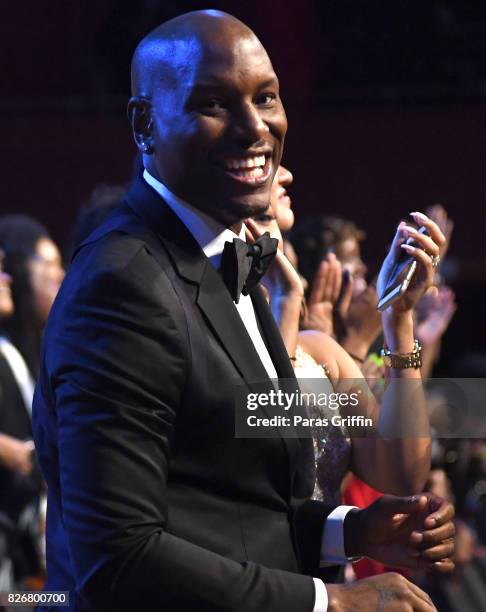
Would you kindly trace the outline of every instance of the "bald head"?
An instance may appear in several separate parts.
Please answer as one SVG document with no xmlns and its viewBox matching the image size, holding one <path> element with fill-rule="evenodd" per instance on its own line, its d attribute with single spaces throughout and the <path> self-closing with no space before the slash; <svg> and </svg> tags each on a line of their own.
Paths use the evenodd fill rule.
<svg viewBox="0 0 486 612">
<path fill-rule="evenodd" d="M 138 45 L 133 55 L 131 69 L 132 95 L 151 98 L 156 87 L 171 87 L 186 76 L 194 65 L 200 62 L 205 52 L 209 51 L 213 48 L 224 48 L 237 42 L 250 41 L 261 46 L 255 34 L 243 22 L 224 12 L 212 10 L 189 12 L 162 24 L 149 33 Z"/>
<path fill-rule="evenodd" d="M 267 207 L 269 203 L 272 179 L 280 161 L 287 125 L 285 113 L 279 94 L 279 83 L 267 53 L 253 32 L 244 24 L 230 15 L 217 11 L 199 11 L 186 14 L 163 24 L 148 35 L 137 47 L 132 62 L 132 97 L 127 108 L 135 139 L 147 171 L 167 186 L 172 193 L 229 227 Z"/>
</svg>

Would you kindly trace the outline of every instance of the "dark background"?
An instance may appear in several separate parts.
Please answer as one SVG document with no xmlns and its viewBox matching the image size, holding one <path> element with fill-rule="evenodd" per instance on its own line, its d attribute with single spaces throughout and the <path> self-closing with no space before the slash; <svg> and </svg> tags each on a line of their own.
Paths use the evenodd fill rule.
<svg viewBox="0 0 486 612">
<path fill-rule="evenodd" d="M 90 2 L 52 0 L 40 3 L 9 3 L 2 13 L 0 36 L 2 43 L 2 91 L 0 112 L 2 174 L 1 187 L 1 212 L 29 212 L 44 222 L 63 246 L 79 207 L 98 183 L 122 183 L 129 180 L 135 151 L 124 109 L 129 92 L 129 61 L 135 45 L 145 33 L 166 19 L 195 8 L 221 8 L 231 12 L 253 27 L 270 53 L 282 83 L 282 93 L 290 121 L 284 162 L 296 176 L 292 191 L 296 216 L 336 213 L 352 219 L 368 232 L 363 254 L 372 267 L 378 263 L 400 217 L 438 201 L 444 204 L 456 223 L 451 249 L 451 283 L 460 306 L 446 339 L 439 373 L 450 374 L 458 355 L 486 348 L 486 214 L 486 185 L 484 167 L 486 156 L 486 3 L 480 0 L 381 0 L 323 0 L 223 2 L 97 0 Z"/>
</svg>

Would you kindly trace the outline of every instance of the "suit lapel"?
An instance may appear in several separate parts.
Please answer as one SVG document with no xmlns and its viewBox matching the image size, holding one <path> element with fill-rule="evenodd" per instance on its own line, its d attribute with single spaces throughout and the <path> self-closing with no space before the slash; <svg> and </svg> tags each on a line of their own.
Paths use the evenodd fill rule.
<svg viewBox="0 0 486 612">
<path fill-rule="evenodd" d="M 205 272 L 201 281 L 197 298 L 197 303 L 211 327 L 225 348 L 229 356 L 245 381 L 251 387 L 255 383 L 269 380 L 265 369 L 242 320 L 236 309 L 228 291 L 221 278 L 208 261 Z"/>
<path fill-rule="evenodd" d="M 236 368 L 250 389 L 255 388 L 255 383 L 260 383 L 257 391 L 262 391 L 261 382 L 268 382 L 268 389 L 274 389 L 251 339 L 219 274 L 212 266 L 197 242 L 181 221 L 168 205 L 161 205 L 160 196 L 140 178 L 132 186 L 127 195 L 127 202 L 137 216 L 141 217 L 145 226 L 160 237 L 177 273 L 188 282 L 197 286 L 196 302 L 212 330 L 221 343 Z M 272 314 L 259 287 L 251 293 L 256 315 L 260 321 L 265 340 L 279 377 L 290 381 L 289 387 L 294 393 L 298 385 L 281 336 Z M 278 428 L 289 457 L 290 492 L 292 489 L 292 482 L 299 459 L 299 450 L 302 445 L 298 438 L 292 435 L 290 428 Z M 302 440 L 304 448 L 312 453 L 312 446 L 308 440 Z M 157 251 L 152 254 L 157 260 Z"/>
<path fill-rule="evenodd" d="M 257 382 L 268 381 L 268 376 L 243 323 L 219 274 L 213 267 L 197 242 L 182 222 L 168 206 L 161 203 L 161 197 L 141 179 L 133 184 L 127 195 L 127 203 L 153 232 L 159 235 L 178 274 L 187 281 L 197 286 L 196 302 L 212 330 L 221 343 L 237 370 L 248 385 Z"/>
<path fill-rule="evenodd" d="M 295 374 L 289 359 L 288 354 L 281 335 L 271 311 L 260 287 L 256 287 L 251 293 L 251 297 L 256 314 L 260 322 L 260 327 L 267 347 L 278 374 L 279 378 L 291 379 L 295 380 Z"/>
</svg>

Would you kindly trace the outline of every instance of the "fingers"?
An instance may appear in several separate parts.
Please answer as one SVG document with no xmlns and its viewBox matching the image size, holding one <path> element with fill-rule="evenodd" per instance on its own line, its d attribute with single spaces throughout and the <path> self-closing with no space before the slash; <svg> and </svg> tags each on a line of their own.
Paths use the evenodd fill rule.
<svg viewBox="0 0 486 612">
<path fill-rule="evenodd" d="M 342 276 L 342 268 L 341 264 L 334 254 L 333 252 L 328 255 L 328 260 L 330 264 L 332 286 L 330 282 L 329 299 L 334 305 L 336 303 L 339 297 L 341 290 L 343 277 Z"/>
<path fill-rule="evenodd" d="M 428 280 L 427 284 L 431 284 L 433 279 L 434 271 L 431 258 L 425 251 L 420 248 L 414 247 L 410 245 L 403 243 L 400 247 L 404 250 L 414 258 L 417 262 L 423 266 L 426 271 Z"/>
<path fill-rule="evenodd" d="M 436 528 L 421 532 L 413 531 L 410 537 L 410 541 L 415 544 L 420 544 L 422 547 L 431 546 L 451 538 L 455 535 L 455 524 L 451 521 L 448 522 Z"/>
<path fill-rule="evenodd" d="M 455 569 L 455 565 L 451 558 L 446 558 L 432 564 L 427 567 L 431 572 L 438 574 L 446 574 L 451 572 Z"/>
<path fill-rule="evenodd" d="M 443 232 L 448 219 L 447 213 L 445 209 L 441 204 L 438 203 L 431 206 L 427 207 L 425 211 L 426 215 L 438 224 Z"/>
<path fill-rule="evenodd" d="M 414 612 L 437 612 L 437 608 L 434 605 L 431 599 L 429 598 L 430 601 L 424 600 L 423 598 L 419 597 L 414 593 L 411 592 L 410 595 L 411 610 Z"/>
<path fill-rule="evenodd" d="M 416 585 L 409 581 L 408 586 L 413 595 L 416 599 L 414 601 L 414 610 L 423 610 L 429 612 L 436 609 L 430 597 L 426 592 L 421 589 Z"/>
<path fill-rule="evenodd" d="M 434 204 L 426 209 L 426 213 L 429 218 L 436 222 L 446 237 L 448 239 L 449 239 L 453 229 L 454 224 L 452 220 L 448 217 L 448 214 L 444 207 L 440 204 Z"/>
<path fill-rule="evenodd" d="M 417 558 L 417 566 L 429 568 L 438 573 L 446 573 L 452 571 L 454 565 L 450 558 L 454 552 L 454 543 L 455 527 L 452 521 L 454 510 L 452 504 L 435 496 L 427 494 L 427 502 L 429 509 L 433 510 L 432 514 L 426 517 L 425 523 L 429 522 L 429 527 L 436 525 L 435 527 L 427 529 L 422 532 L 415 531 L 410 534 L 410 542 L 412 547 L 410 555 Z"/>
<path fill-rule="evenodd" d="M 402 575 L 395 572 L 388 572 L 358 581 L 347 587 L 347 594 L 352 595 L 342 602 L 342 610 L 403 610 L 419 612 L 437 612 L 434 604 L 429 595 Z M 370 591 L 376 595 L 372 598 L 368 597 Z"/>
<path fill-rule="evenodd" d="M 437 300 L 439 293 L 437 286 L 433 285 L 429 287 L 425 293 L 427 297 L 431 299 L 431 301 Z M 434 307 L 434 304 L 432 304 L 432 307 Z"/>
<path fill-rule="evenodd" d="M 258 226 L 253 219 L 249 218 L 244 221 L 246 238 L 250 237 L 252 242 L 253 242 L 264 234 L 264 233 Z"/>
<path fill-rule="evenodd" d="M 451 521 L 454 516 L 454 508 L 451 503 L 437 496 L 428 493 L 428 507 L 432 512 L 425 518 L 425 528 L 430 529 L 437 527 L 449 521 Z"/>
<path fill-rule="evenodd" d="M 334 253 L 329 253 L 319 266 L 315 279 L 309 302 L 309 304 L 314 304 L 322 302 L 330 302 L 334 305 L 337 301 L 341 290 L 342 278 L 342 268 Z"/>
<path fill-rule="evenodd" d="M 339 296 L 336 304 L 340 313 L 342 317 L 345 317 L 348 312 L 351 302 L 353 294 L 353 290 L 354 282 L 353 278 L 348 270 L 344 270 L 342 277 L 342 281 L 341 292 Z"/>
<path fill-rule="evenodd" d="M 424 495 L 419 495 L 408 497 L 397 497 L 390 495 L 383 495 L 379 500 L 381 508 L 385 515 L 392 517 L 396 515 L 417 513 L 425 509 L 427 505 L 427 497 Z"/>
<path fill-rule="evenodd" d="M 393 598 L 402 605 L 399 609 L 409 609 L 408 605 L 411 605 L 411 609 L 415 612 L 436 612 L 436 609 L 430 596 L 424 591 L 403 576 L 393 572 L 388 575 L 393 581 L 395 587 L 390 590 Z M 387 577 L 387 573 L 382 575 Z M 407 608 L 403 607 L 407 605 Z"/>
<path fill-rule="evenodd" d="M 323 293 L 328 281 L 329 269 L 329 265 L 327 261 L 323 260 L 320 264 L 317 271 L 314 281 L 311 293 L 309 300 L 309 305 L 315 304 L 321 302 Z"/>
<path fill-rule="evenodd" d="M 454 539 L 449 539 L 436 546 L 420 551 L 420 559 L 427 563 L 432 563 L 444 559 L 449 558 L 453 555 L 454 551 Z"/>
<path fill-rule="evenodd" d="M 418 225 L 422 225 L 426 228 L 428 232 L 430 237 L 434 243 L 440 247 L 444 246 L 446 242 L 446 238 L 443 233 L 438 224 L 424 214 L 420 212 L 412 212 L 410 214 L 414 220 Z"/>
<path fill-rule="evenodd" d="M 403 230 L 408 237 L 412 238 L 415 243 L 430 255 L 434 256 L 438 256 L 440 254 L 440 250 L 439 245 L 435 243 L 433 239 L 425 234 L 421 233 L 415 228 L 408 225 L 404 225 Z"/>
<path fill-rule="evenodd" d="M 455 300 L 455 295 L 453 291 L 448 287 L 442 286 L 439 291 L 438 302 L 438 308 L 443 315 L 447 320 L 451 319 L 457 308 Z"/>
<path fill-rule="evenodd" d="M 255 241 L 259 236 L 258 231 L 259 233 L 259 230 L 256 226 L 255 224 L 251 224 L 249 219 L 247 220 L 246 220 L 244 224 L 246 241 L 251 244 L 255 242 Z"/>
</svg>

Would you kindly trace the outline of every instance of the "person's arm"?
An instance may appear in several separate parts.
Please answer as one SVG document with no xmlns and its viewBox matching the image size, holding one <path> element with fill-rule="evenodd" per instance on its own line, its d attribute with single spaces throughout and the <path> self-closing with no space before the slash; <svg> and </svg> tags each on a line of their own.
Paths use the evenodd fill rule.
<svg viewBox="0 0 486 612">
<path fill-rule="evenodd" d="M 388 368 L 389 381 L 380 408 L 365 386 L 355 409 L 364 416 L 373 418 L 375 436 L 353 437 L 353 471 L 370 485 L 382 491 L 404 494 L 416 492 L 423 488 L 430 468 L 430 439 L 427 407 L 422 387 L 420 368 Z M 417 262 L 417 270 L 406 292 L 381 314 L 385 343 L 393 354 L 406 354 L 412 351 L 414 344 L 413 310 L 432 283 L 434 274 L 432 256 L 438 256 L 445 239 L 437 225 L 421 213 L 412 213 L 417 224 L 424 225 L 428 231 L 428 235 L 420 234 L 413 227 L 400 223 L 388 255 L 383 264 L 378 280 L 378 292 L 381 294 L 393 267 L 402 250 L 406 250 Z M 361 375 L 353 361 L 335 346 L 332 351 L 336 358 L 337 371 L 334 383 L 341 388 L 346 380 L 358 380 Z M 421 249 L 404 243 L 407 237 L 412 237 Z M 326 357 L 311 353 L 316 360 L 324 363 Z"/>
<path fill-rule="evenodd" d="M 239 562 L 229 559 L 168 533 L 167 482 L 178 408 L 181 403 L 190 363 L 182 309 L 167 278 L 147 253 L 141 249 L 123 269 L 101 271 L 65 301 L 61 319 L 46 335 L 46 362 L 49 379 L 41 384 L 51 388 L 55 398 L 60 485 L 63 522 L 68 537 L 77 590 L 93 609 L 138 609 L 143 601 L 144 609 L 199 611 L 311 611 L 314 604 L 314 585 L 311 577 L 263 567 L 252 562 Z"/>
<path fill-rule="evenodd" d="M 416 431 L 423 434 L 427 429 L 427 423 L 422 423 L 418 417 L 418 410 L 426 408 L 419 406 L 413 410 L 390 388 L 386 389 L 381 405 L 375 400 L 359 367 L 343 348 L 328 336 L 320 332 L 307 331 L 299 333 L 299 343 L 317 362 L 326 364 L 334 390 L 344 390 L 348 386 L 360 387 L 362 391 L 359 395 L 358 405 L 353 408 L 352 414 L 372 418 L 374 425 L 366 430 L 368 437 L 352 437 L 351 470 L 366 483 L 381 491 L 398 495 L 408 495 L 421 491 L 427 478 L 429 466 L 429 450 L 430 440 L 426 437 L 411 436 L 391 439 L 386 439 L 379 434 L 379 424 L 385 420 L 390 428 L 396 422 L 411 432 Z"/>
<path fill-rule="evenodd" d="M 392 385 L 388 389 L 381 409 L 367 385 L 360 369 L 347 353 L 326 334 L 319 332 L 303 332 L 297 337 L 299 320 L 298 297 L 297 289 L 301 286 L 298 274 L 280 251 L 264 279 L 269 292 L 272 309 L 290 356 L 295 355 L 295 347 L 298 341 L 319 363 L 324 363 L 329 368 L 334 387 L 346 391 L 345 387 L 356 382 L 363 387 L 359 404 L 352 413 L 372 418 L 375 426 L 368 431 L 371 437 L 353 438 L 352 469 L 363 480 L 379 490 L 400 495 L 415 493 L 422 489 L 427 477 L 430 464 L 430 440 L 427 436 L 428 426 L 425 402 L 419 397 L 412 411 L 408 405 L 409 389 Z M 386 333 L 393 347 L 397 338 L 406 346 L 409 340 L 413 347 L 413 329 L 404 328 L 405 317 L 398 317 L 396 324 L 387 325 Z M 400 428 L 404 435 L 387 440 L 378 431 L 380 424 L 387 430 Z M 329 270 L 322 265 L 319 286 L 329 286 L 328 280 Z M 247 225 L 257 238 L 262 233 L 251 220 Z M 278 228 L 273 228 L 273 236 L 279 237 Z M 408 374 L 403 375 L 417 377 L 416 373 Z M 340 288 L 335 288 L 336 296 Z M 369 306 L 366 297 L 365 306 Z"/>
<path fill-rule="evenodd" d="M 382 329 L 380 313 L 376 309 L 377 298 L 376 293 L 376 289 L 370 285 L 359 294 L 353 297 L 345 313 L 341 318 L 343 322 L 343 334 L 338 339 L 339 343 L 350 355 L 361 369 L 371 347 L 376 340 Z"/>
</svg>

